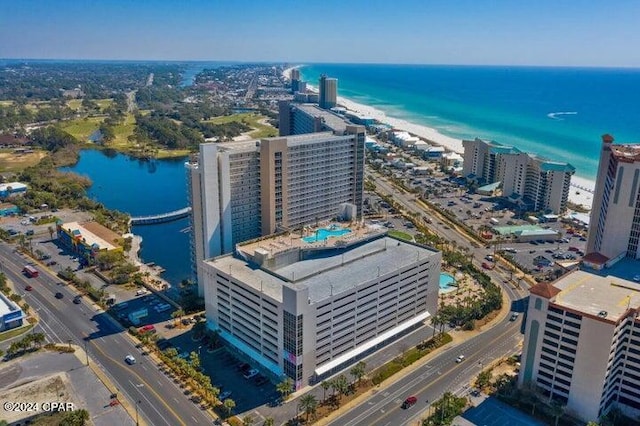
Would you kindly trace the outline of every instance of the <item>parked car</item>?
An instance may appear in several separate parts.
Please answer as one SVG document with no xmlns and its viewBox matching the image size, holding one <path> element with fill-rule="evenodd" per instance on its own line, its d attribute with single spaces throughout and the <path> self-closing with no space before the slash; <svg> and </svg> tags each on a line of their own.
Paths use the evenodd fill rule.
<svg viewBox="0 0 640 426">
<path fill-rule="evenodd" d="M 417 403 L 417 397 L 415 396 L 410 396 L 406 398 L 402 404 L 402 408 L 405 409 L 409 408 Z"/>
<path fill-rule="evenodd" d="M 62 299 L 64 297 L 63 293 L 59 292 L 56 292 L 55 294 L 55 298 L 60 299 Z"/>
<path fill-rule="evenodd" d="M 244 378 L 248 380 L 258 375 L 259 373 L 259 371 L 255 369 L 252 369 L 243 375 Z"/>
<path fill-rule="evenodd" d="M 510 321 L 516 321 L 518 318 L 519 314 L 516 312 L 512 313 L 512 314 L 510 318 Z"/>
<path fill-rule="evenodd" d="M 82 300 L 82 296 L 78 295 L 73 298 L 73 303 L 76 304 L 80 304 Z"/>
<path fill-rule="evenodd" d="M 139 328 L 138 330 L 140 334 L 149 333 L 156 333 L 157 330 L 153 324 L 149 324 Z"/>
<path fill-rule="evenodd" d="M 25 288 L 26 291 L 32 291 L 33 289 L 34 288 L 30 285 L 27 285 Z"/>
</svg>

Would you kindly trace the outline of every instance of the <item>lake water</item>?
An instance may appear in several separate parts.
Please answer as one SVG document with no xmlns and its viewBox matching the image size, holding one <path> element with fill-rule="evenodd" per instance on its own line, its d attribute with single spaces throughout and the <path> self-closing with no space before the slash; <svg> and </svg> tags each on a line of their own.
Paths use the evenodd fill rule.
<svg viewBox="0 0 640 426">
<path fill-rule="evenodd" d="M 186 176 L 184 165 L 186 158 L 164 160 L 142 161 L 125 155 L 95 150 L 83 150 L 80 154 L 80 159 L 76 165 L 61 169 L 87 176 L 94 182 L 88 193 L 89 197 L 104 204 L 108 208 L 126 212 L 134 216 L 157 214 L 180 209 L 188 205 Z M 166 270 L 162 277 L 174 285 L 186 278 L 190 278 L 189 232 L 184 232 L 189 225 L 188 218 L 172 222 L 153 225 L 135 226 L 132 232 L 144 238 L 140 257 L 145 262 L 154 262 Z"/>
</svg>

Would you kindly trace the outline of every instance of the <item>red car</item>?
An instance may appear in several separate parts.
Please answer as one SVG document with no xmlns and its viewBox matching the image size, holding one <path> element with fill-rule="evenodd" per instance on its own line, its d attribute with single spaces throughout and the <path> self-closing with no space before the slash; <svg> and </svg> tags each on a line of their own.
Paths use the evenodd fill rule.
<svg viewBox="0 0 640 426">
<path fill-rule="evenodd" d="M 33 287 L 31 285 L 27 285 L 25 288 L 26 291 L 32 291 Z"/>
<path fill-rule="evenodd" d="M 146 325 L 138 329 L 140 330 L 137 330 L 141 333 L 155 333 L 156 331 L 155 326 L 152 324 L 148 325 Z"/>
<path fill-rule="evenodd" d="M 404 402 L 403 401 L 402 408 L 405 409 L 409 408 L 412 406 L 417 403 L 417 397 L 415 396 L 408 396 Z"/>
</svg>

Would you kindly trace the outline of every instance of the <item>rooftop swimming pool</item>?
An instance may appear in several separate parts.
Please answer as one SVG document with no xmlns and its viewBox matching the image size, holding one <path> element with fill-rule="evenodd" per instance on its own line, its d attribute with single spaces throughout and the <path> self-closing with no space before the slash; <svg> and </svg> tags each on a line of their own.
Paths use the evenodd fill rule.
<svg viewBox="0 0 640 426">
<path fill-rule="evenodd" d="M 439 291 L 441 294 L 451 292 L 457 288 L 455 279 L 453 275 L 446 273 L 441 273 L 439 280 L 439 286 L 440 290 Z"/>
<path fill-rule="evenodd" d="M 327 240 L 328 238 L 341 236 L 351 232 L 351 230 L 347 228 L 341 228 L 335 225 L 330 226 L 332 227 L 319 229 L 312 236 L 301 238 L 306 243 L 310 243 L 321 242 Z"/>
</svg>

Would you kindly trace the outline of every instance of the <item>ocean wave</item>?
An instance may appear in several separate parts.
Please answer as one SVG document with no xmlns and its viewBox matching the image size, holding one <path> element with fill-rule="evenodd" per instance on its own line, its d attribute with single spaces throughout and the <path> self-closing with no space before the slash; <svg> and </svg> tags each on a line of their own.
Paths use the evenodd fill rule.
<svg viewBox="0 0 640 426">
<path fill-rule="evenodd" d="M 547 118 L 548 117 L 555 120 L 563 120 L 562 116 L 565 115 L 577 115 L 578 113 L 574 111 L 571 111 L 567 112 L 554 112 L 547 114 Z"/>
</svg>

